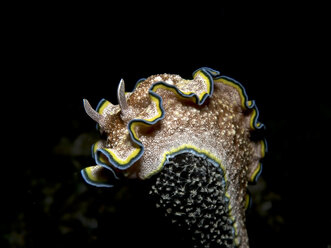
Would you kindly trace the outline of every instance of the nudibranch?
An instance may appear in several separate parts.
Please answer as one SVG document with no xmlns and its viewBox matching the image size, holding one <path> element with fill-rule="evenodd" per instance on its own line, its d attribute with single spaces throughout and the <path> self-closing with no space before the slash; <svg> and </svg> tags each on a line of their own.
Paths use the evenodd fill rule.
<svg viewBox="0 0 331 248">
<path fill-rule="evenodd" d="M 87 183 L 95 186 L 112 187 L 112 181 L 117 180 L 124 176 L 130 178 L 147 179 L 163 171 L 168 170 L 167 165 L 173 163 L 176 158 L 193 156 L 192 160 L 187 160 L 186 164 L 197 164 L 193 160 L 204 160 L 211 169 L 205 170 L 218 175 L 217 180 L 204 182 L 219 188 L 224 195 L 219 197 L 223 197 L 231 228 L 229 232 L 233 239 L 226 247 L 248 247 L 248 237 L 245 225 L 245 210 L 248 204 L 247 189 L 247 183 L 256 181 L 262 170 L 261 160 L 264 156 L 267 149 L 265 140 L 251 140 L 251 131 L 264 128 L 263 124 L 258 120 L 259 112 L 254 101 L 248 99 L 245 89 L 240 83 L 210 68 L 204 67 L 194 71 L 192 80 L 183 79 L 179 75 L 165 74 L 154 75 L 138 81 L 132 93 L 125 92 L 124 80 L 120 81 L 117 94 L 118 100 L 118 105 L 114 105 L 105 99 L 101 100 L 95 111 L 91 106 L 88 101 L 84 99 L 84 106 L 87 113 L 92 119 L 98 123 L 98 128 L 106 139 L 99 141 L 92 146 L 92 152 L 96 165 L 82 169 L 82 175 Z M 208 180 L 204 177 L 194 179 L 196 181 Z M 222 240 L 216 237 L 215 242 L 221 244 Z M 176 174 L 183 180 L 184 175 Z"/>
</svg>

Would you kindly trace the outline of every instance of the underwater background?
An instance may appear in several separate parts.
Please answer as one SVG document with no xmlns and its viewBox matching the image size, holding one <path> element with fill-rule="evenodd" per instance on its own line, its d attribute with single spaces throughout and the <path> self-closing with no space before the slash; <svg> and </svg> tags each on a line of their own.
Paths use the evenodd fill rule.
<svg viewBox="0 0 331 248">
<path fill-rule="evenodd" d="M 312 12 L 305 9 L 230 10 L 226 8 L 210 9 L 207 17 L 193 11 L 172 9 L 168 7 L 168 19 L 156 12 L 140 12 L 127 25 L 106 13 L 72 7 L 67 9 L 49 7 L 42 12 L 30 12 L 18 21 L 13 18 L 10 34 L 12 54 L 6 63 L 13 66 L 8 83 L 12 99 L 5 102 L 16 121 L 4 128 L 3 137 L 12 140 L 3 154 L 2 196 L 0 230 L 0 247 L 187 247 L 179 232 L 173 229 L 165 219 L 161 218 L 148 197 L 148 182 L 129 180 L 120 183 L 113 188 L 97 188 L 87 185 L 81 177 L 80 170 L 93 164 L 90 147 L 99 138 L 94 123 L 85 113 L 82 98 L 88 99 L 94 108 L 103 97 L 117 105 L 116 90 L 121 77 L 125 80 L 127 92 L 132 90 L 138 79 L 161 73 L 179 74 L 183 78 L 191 79 L 193 71 L 205 65 L 241 82 L 246 89 L 249 99 L 255 99 L 260 112 L 259 120 L 267 126 L 265 134 L 268 144 L 269 152 L 264 160 L 262 173 L 256 185 L 248 186 L 252 196 L 252 206 L 247 212 L 247 228 L 251 247 L 331 247 L 330 177 L 327 172 L 330 167 L 330 142 L 331 112 L 328 84 L 330 79 L 321 75 L 329 68 L 318 63 L 326 55 L 323 47 L 325 40 L 323 12 L 314 23 L 308 17 Z M 108 9 L 112 14 L 119 9 Z"/>
</svg>

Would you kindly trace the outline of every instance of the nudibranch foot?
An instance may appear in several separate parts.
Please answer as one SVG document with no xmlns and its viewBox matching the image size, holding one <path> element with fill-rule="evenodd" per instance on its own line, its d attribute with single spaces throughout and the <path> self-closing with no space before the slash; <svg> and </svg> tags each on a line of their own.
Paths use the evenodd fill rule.
<svg viewBox="0 0 331 248">
<path fill-rule="evenodd" d="M 150 193 L 156 201 L 156 205 L 168 219 L 178 227 L 187 230 L 188 235 L 191 239 L 193 247 L 235 247 L 236 233 L 234 222 L 232 217 L 226 190 L 225 174 L 219 166 L 205 157 L 188 152 L 184 152 L 170 158 L 165 165 L 162 171 L 153 178 L 153 184 L 151 188 Z"/>
</svg>

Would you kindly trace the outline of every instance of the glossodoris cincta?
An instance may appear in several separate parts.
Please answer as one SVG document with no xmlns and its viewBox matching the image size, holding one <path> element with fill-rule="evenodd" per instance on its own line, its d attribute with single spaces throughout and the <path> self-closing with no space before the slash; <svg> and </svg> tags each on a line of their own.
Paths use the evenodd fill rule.
<svg viewBox="0 0 331 248">
<path fill-rule="evenodd" d="M 82 170 L 82 175 L 87 183 L 96 186 L 112 187 L 112 180 L 116 180 L 123 176 L 131 178 L 147 179 L 161 171 L 166 163 L 179 154 L 190 153 L 208 160 L 221 170 L 226 187 L 226 196 L 229 200 L 228 209 L 233 220 L 235 243 L 238 247 L 248 247 L 247 234 L 244 225 L 244 211 L 247 206 L 246 190 L 248 182 L 255 182 L 260 174 L 262 166 L 260 160 L 264 157 L 266 150 L 266 144 L 265 140 L 256 141 L 251 139 L 251 131 L 264 128 L 263 124 L 258 121 L 259 112 L 253 100 L 248 100 L 245 89 L 240 83 L 226 76 L 220 76 L 220 72 L 204 67 L 194 71 L 192 80 L 183 79 L 179 75 L 165 74 L 154 75 L 138 81 L 132 93 L 125 92 L 123 79 L 119 84 L 118 91 L 118 105 L 114 105 L 104 99 L 100 101 L 95 111 L 84 98 L 84 106 L 88 115 L 97 122 L 101 132 L 105 134 L 106 139 L 98 142 L 92 146 L 92 152 L 97 165 L 91 166 Z"/>
</svg>

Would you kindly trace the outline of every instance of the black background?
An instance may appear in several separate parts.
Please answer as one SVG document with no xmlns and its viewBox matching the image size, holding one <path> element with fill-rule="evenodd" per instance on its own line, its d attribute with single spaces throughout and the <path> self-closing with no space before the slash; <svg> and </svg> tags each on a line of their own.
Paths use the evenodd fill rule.
<svg viewBox="0 0 331 248">
<path fill-rule="evenodd" d="M 5 105 L 14 119 L 10 119 L 3 129 L 8 141 L 3 157 L 3 184 L 1 220 L 1 247 L 127 247 L 131 246 L 166 247 L 182 244 L 179 235 L 164 222 L 148 202 L 144 183 L 133 181 L 124 182 L 112 189 L 99 189 L 86 185 L 80 176 L 80 169 L 94 164 L 89 154 L 89 147 L 97 138 L 94 122 L 87 117 L 82 106 L 82 99 L 86 97 L 95 108 L 100 99 L 105 98 L 117 104 L 115 91 L 120 78 L 125 79 L 127 91 L 131 90 L 138 79 L 159 73 L 172 73 L 190 79 L 193 71 L 205 65 L 219 71 L 224 75 L 234 78 L 244 85 L 250 99 L 255 99 L 260 111 L 260 121 L 267 125 L 266 136 L 269 147 L 269 152 L 264 162 L 264 169 L 258 184 L 252 188 L 253 206 L 248 212 L 247 223 L 251 247 L 327 247 L 330 242 L 330 205 L 327 200 L 330 190 L 328 171 L 331 112 L 329 100 L 328 77 L 322 76 L 328 68 L 328 55 L 325 24 L 328 16 L 320 9 L 306 8 L 252 8 L 232 9 L 196 4 L 192 9 L 161 5 L 150 10 L 128 12 L 128 7 L 76 6 L 42 6 L 41 10 L 30 5 L 27 12 L 24 7 L 9 17 L 6 22 L 8 29 L 5 67 L 7 88 L 2 91 L 5 95 Z M 77 148 L 77 140 L 83 133 L 83 144 Z"/>
</svg>

